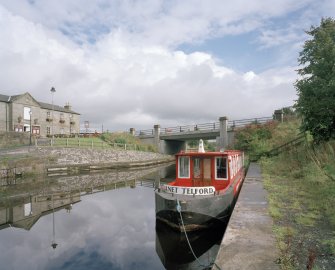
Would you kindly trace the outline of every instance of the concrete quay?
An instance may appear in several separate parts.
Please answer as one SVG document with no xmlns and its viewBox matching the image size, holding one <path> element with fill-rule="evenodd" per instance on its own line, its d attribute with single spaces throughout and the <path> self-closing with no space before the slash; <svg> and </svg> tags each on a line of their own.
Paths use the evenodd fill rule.
<svg viewBox="0 0 335 270">
<path fill-rule="evenodd" d="M 228 269 L 241 270 L 273 270 L 280 269 L 279 265 L 275 262 L 279 257 L 279 251 L 276 245 L 276 241 L 272 229 L 273 222 L 268 213 L 268 208 L 267 193 L 264 189 L 261 174 L 260 165 L 251 163 L 232 215 L 229 222 L 215 262 L 221 269 L 230 270 Z M 215 265 L 212 269 L 217 269 Z"/>
</svg>

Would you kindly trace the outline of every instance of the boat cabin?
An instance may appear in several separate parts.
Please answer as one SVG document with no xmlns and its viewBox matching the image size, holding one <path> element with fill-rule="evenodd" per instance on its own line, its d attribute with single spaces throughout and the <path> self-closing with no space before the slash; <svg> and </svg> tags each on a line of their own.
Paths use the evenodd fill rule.
<svg viewBox="0 0 335 270">
<path fill-rule="evenodd" d="M 214 186 L 216 191 L 224 189 L 229 185 L 237 178 L 241 178 L 241 174 L 243 174 L 243 167 L 244 159 L 243 152 L 235 150 L 227 150 L 223 152 L 181 152 L 176 155 L 176 180 L 169 184 L 173 186 L 196 187 Z"/>
</svg>

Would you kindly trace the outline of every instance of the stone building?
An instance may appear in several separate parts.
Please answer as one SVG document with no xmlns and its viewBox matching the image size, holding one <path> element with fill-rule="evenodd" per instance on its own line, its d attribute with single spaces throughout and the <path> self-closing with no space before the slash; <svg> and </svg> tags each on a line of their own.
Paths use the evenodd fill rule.
<svg viewBox="0 0 335 270">
<path fill-rule="evenodd" d="M 62 135 L 79 134 L 80 124 L 80 114 L 71 110 L 70 104 L 67 104 L 63 107 L 42 102 L 36 101 L 28 92 L 20 95 L 10 96 L 0 94 L 0 132 L 25 132 L 30 133 L 30 128 L 33 135 L 44 137 L 53 135 Z"/>
</svg>

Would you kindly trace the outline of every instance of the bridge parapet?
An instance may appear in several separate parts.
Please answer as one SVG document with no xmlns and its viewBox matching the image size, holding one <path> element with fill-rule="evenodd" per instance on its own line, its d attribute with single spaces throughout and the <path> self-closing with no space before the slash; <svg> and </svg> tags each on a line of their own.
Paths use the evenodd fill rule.
<svg viewBox="0 0 335 270">
<path fill-rule="evenodd" d="M 191 140 L 206 139 L 204 140 L 216 139 L 217 145 L 217 150 L 223 149 L 230 145 L 234 145 L 234 135 L 235 129 L 241 127 L 256 123 L 257 124 L 263 124 L 274 119 L 271 117 L 266 117 L 237 120 L 228 121 L 228 117 L 220 117 L 218 122 L 179 126 L 163 128 L 156 124 L 153 129 L 135 131 L 134 129 L 130 129 L 130 133 L 138 137 L 144 143 L 156 145 L 161 153 L 172 154 L 179 152 L 181 150 L 185 149 L 186 145 L 186 141 Z"/>
<path fill-rule="evenodd" d="M 161 127 L 160 130 L 160 135 L 173 135 L 177 133 L 187 132 L 208 131 L 220 131 L 220 122 L 213 122 L 211 123 L 207 123 L 188 125 L 184 125 L 172 127 L 165 127 L 167 128 Z M 237 120 L 229 120 L 227 128 L 231 130 L 235 128 L 242 127 L 254 123 L 259 124 L 263 124 L 269 121 L 273 120 L 273 117 L 262 117 L 258 118 L 253 118 Z M 135 132 L 135 136 L 142 137 L 154 137 L 154 129 L 148 129 L 146 130 L 140 130 Z"/>
</svg>

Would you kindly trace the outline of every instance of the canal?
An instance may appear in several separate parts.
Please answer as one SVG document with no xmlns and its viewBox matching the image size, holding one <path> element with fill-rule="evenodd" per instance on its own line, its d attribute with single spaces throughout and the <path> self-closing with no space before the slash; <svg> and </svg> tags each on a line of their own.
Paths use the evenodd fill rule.
<svg viewBox="0 0 335 270">
<path fill-rule="evenodd" d="M 169 166 L 132 170 L 121 170 L 75 176 L 59 175 L 49 176 L 43 179 L 19 179 L 15 181 L 1 180 L 0 205 L 0 269 L 23 269 L 27 270 L 34 269 L 116 269 L 206 269 L 215 259 L 225 230 L 225 226 L 219 229 L 210 230 L 188 234 L 189 241 L 197 259 L 193 255 L 184 234 L 175 232 L 156 221 L 154 188 L 158 182 L 167 181 L 174 178 L 175 169 L 173 164 Z"/>
</svg>

